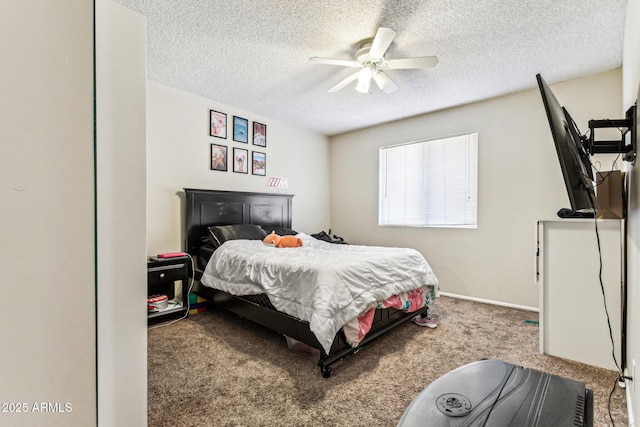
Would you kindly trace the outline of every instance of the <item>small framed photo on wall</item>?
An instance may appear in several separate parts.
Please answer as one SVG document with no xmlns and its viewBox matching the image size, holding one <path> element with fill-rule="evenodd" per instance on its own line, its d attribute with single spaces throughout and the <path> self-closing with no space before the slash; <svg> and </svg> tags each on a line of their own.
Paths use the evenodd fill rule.
<svg viewBox="0 0 640 427">
<path fill-rule="evenodd" d="M 266 135 L 267 126 L 264 124 L 256 122 L 253 122 L 253 145 L 264 147 L 266 147 L 267 143 L 267 133 Z"/>
<path fill-rule="evenodd" d="M 228 150 L 227 146 L 215 144 L 211 144 L 211 170 L 224 171 L 228 170 L 227 162 L 228 156 Z"/>
<path fill-rule="evenodd" d="M 235 147 L 233 149 L 233 172 L 242 173 L 248 174 L 248 150 Z"/>
<path fill-rule="evenodd" d="M 239 142 L 248 143 L 248 120 L 234 115 L 233 120 L 233 140 Z"/>
<path fill-rule="evenodd" d="M 210 135 L 215 137 L 222 138 L 227 139 L 227 129 L 226 131 L 227 123 L 227 115 L 218 111 L 210 110 Z"/>
<path fill-rule="evenodd" d="M 253 151 L 252 154 L 252 175 L 266 176 L 266 155 L 265 153 Z"/>
</svg>

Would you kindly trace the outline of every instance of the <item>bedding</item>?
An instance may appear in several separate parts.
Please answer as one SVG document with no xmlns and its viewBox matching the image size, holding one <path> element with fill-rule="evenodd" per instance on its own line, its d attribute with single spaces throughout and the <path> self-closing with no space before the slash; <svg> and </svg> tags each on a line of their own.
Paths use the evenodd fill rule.
<svg viewBox="0 0 640 427">
<path fill-rule="evenodd" d="M 435 299 L 431 292 L 435 288 L 426 286 L 413 290 L 394 295 L 384 301 L 372 303 L 366 311 L 358 317 L 347 322 L 342 328 L 348 343 L 354 347 L 358 345 L 365 337 L 370 330 L 374 320 L 376 309 L 394 308 L 408 312 L 413 312 L 428 305 L 432 298 Z"/>
<path fill-rule="evenodd" d="M 436 296 L 438 281 L 424 257 L 415 249 L 351 245 L 336 245 L 315 239 L 303 233 L 296 234 L 304 243 L 303 247 L 278 249 L 263 244 L 261 240 L 236 239 L 223 241 L 213 253 L 203 272 L 201 284 L 235 295 L 245 295 L 266 294 L 276 309 L 309 323 L 310 328 L 328 355 L 336 333 L 345 325 L 357 323 L 359 316 L 387 303 L 395 296 L 402 309 L 407 305 L 401 300 L 412 301 L 407 308 L 411 310 L 417 305 L 425 306 Z M 358 324 L 358 332 L 353 339 L 357 343 L 362 335 Z M 409 292 L 423 289 L 421 297 Z M 421 299 L 424 304 L 415 303 Z"/>
</svg>

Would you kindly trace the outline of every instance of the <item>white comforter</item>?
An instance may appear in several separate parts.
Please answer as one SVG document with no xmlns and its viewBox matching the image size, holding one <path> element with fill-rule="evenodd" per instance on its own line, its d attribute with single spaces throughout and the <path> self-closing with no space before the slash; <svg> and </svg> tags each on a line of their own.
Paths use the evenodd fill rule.
<svg viewBox="0 0 640 427">
<path fill-rule="evenodd" d="M 328 355 L 336 333 L 344 324 L 360 315 L 373 303 L 384 300 L 395 294 L 428 285 L 437 287 L 438 281 L 424 257 L 415 249 L 331 244 L 301 233 L 296 236 L 302 239 L 304 246 L 296 248 L 275 248 L 255 240 L 234 240 L 225 242 L 215 251 L 206 267 L 201 280 L 202 284 L 236 295 L 267 294 L 271 302 L 278 310 L 309 322 L 311 329 Z"/>
</svg>

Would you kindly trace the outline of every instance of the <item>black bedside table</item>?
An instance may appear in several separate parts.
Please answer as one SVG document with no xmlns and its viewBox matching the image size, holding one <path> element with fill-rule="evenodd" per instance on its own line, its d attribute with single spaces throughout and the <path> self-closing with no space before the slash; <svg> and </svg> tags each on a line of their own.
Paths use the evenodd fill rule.
<svg viewBox="0 0 640 427">
<path fill-rule="evenodd" d="M 180 317 L 188 315 L 188 300 L 189 284 L 190 258 L 186 256 L 182 257 L 162 258 L 163 259 L 152 257 L 147 259 L 148 281 L 148 296 L 160 294 L 167 295 L 169 300 L 175 298 L 183 300 L 181 307 L 170 308 L 156 312 L 148 312 L 148 323 L 152 323 L 172 317 Z M 181 292 L 176 296 L 175 285 L 177 281 L 181 281 Z"/>
</svg>

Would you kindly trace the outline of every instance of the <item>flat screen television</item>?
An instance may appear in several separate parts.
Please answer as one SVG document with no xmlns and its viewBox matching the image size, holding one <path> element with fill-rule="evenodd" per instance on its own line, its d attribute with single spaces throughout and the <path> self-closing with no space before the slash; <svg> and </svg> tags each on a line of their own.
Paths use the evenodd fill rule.
<svg viewBox="0 0 640 427">
<path fill-rule="evenodd" d="M 585 148 L 586 139 L 581 135 L 575 122 L 566 109 L 562 107 L 549 87 L 539 73 L 537 79 L 562 173 L 570 204 L 570 209 L 564 208 L 558 211 L 559 217 L 593 217 L 597 208 L 594 187 L 594 175 L 589 155 Z"/>
</svg>

